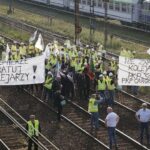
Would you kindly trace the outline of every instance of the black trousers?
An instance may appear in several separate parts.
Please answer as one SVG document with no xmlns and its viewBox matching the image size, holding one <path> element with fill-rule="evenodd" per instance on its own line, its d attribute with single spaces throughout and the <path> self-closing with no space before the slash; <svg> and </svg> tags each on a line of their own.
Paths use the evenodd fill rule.
<svg viewBox="0 0 150 150">
<path fill-rule="evenodd" d="M 58 121 L 61 121 L 61 117 L 62 111 L 63 109 L 61 105 L 60 104 L 57 108 L 58 110 L 57 117 Z"/>
<path fill-rule="evenodd" d="M 29 139 L 28 144 L 28 150 L 32 150 L 32 146 L 34 142 L 34 150 L 38 150 L 38 145 L 31 139 Z M 33 138 L 38 139 L 38 137 L 36 136 Z"/>
</svg>

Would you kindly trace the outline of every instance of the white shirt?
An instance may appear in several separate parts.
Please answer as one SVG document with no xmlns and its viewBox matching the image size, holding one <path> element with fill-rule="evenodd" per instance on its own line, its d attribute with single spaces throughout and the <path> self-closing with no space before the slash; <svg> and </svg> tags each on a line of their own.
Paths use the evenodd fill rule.
<svg viewBox="0 0 150 150">
<path fill-rule="evenodd" d="M 106 116 L 107 127 L 116 127 L 117 123 L 117 121 L 118 115 L 116 114 L 117 113 L 111 112 Z"/>
<path fill-rule="evenodd" d="M 139 116 L 140 122 L 146 122 L 150 121 L 150 109 L 145 108 L 147 109 L 144 110 L 143 108 L 141 109 L 136 112 L 136 116 Z"/>
</svg>

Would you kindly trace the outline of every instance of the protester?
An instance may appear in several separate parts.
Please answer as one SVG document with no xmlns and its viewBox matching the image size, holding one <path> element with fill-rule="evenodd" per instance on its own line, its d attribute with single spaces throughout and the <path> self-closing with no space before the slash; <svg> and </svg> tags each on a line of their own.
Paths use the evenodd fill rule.
<svg viewBox="0 0 150 150">
<path fill-rule="evenodd" d="M 54 107 L 56 107 L 58 112 L 57 113 L 57 117 L 58 121 L 61 121 L 61 116 L 63 109 L 63 105 L 64 105 L 63 101 L 65 101 L 64 98 L 64 97 L 65 96 L 61 95 L 61 91 L 59 90 L 57 90 L 54 94 Z"/>
<path fill-rule="evenodd" d="M 38 146 L 33 140 L 33 138 L 36 142 L 36 138 L 37 140 L 39 136 L 39 132 L 41 132 L 41 129 L 39 121 L 35 119 L 35 115 L 30 115 L 30 120 L 27 122 L 26 129 L 28 132 L 29 137 L 30 137 L 28 141 L 28 150 L 32 150 L 32 145 L 34 142 L 34 150 L 38 150 Z"/>
<path fill-rule="evenodd" d="M 102 101 L 102 99 L 99 99 L 99 95 L 98 98 L 96 94 L 92 94 L 91 98 L 89 100 L 88 108 L 88 112 L 92 113 L 91 114 L 91 129 L 95 128 L 95 130 L 98 130 L 99 128 L 99 123 L 98 125 L 99 120 L 98 122 L 99 116 L 99 111 L 98 106 Z"/>
<path fill-rule="evenodd" d="M 114 142 L 115 148 L 117 150 L 118 149 L 117 144 L 116 135 L 115 131 L 116 133 L 116 127 L 119 121 L 119 117 L 114 111 L 113 113 L 113 109 L 110 107 L 108 107 L 107 110 L 108 115 L 107 115 L 105 120 L 105 124 L 108 129 L 109 142 L 109 146 L 111 150 Z"/>
<path fill-rule="evenodd" d="M 143 139 L 144 129 L 145 131 L 146 138 L 147 140 L 147 144 L 149 144 L 149 139 L 150 141 L 149 136 L 149 128 L 150 114 L 150 109 L 147 108 L 147 104 L 145 103 L 143 103 L 142 106 L 142 108 L 137 111 L 135 115 L 136 119 L 139 121 L 140 125 L 140 143 L 143 144 Z"/>
</svg>

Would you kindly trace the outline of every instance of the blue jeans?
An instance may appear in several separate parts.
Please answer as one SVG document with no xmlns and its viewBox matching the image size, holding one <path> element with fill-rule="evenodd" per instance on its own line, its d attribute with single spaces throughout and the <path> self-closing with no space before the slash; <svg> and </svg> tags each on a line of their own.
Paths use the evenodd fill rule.
<svg viewBox="0 0 150 150">
<path fill-rule="evenodd" d="M 113 142 L 114 143 L 116 147 L 117 143 L 116 140 L 116 136 L 115 127 L 108 127 L 108 131 L 109 141 L 110 150 L 112 147 Z"/>
<path fill-rule="evenodd" d="M 131 86 L 131 88 L 132 94 L 137 95 L 138 93 L 138 91 L 139 87 L 137 86 Z"/>
<path fill-rule="evenodd" d="M 103 99 L 103 101 L 106 101 L 105 91 L 99 91 L 100 95 L 100 97 L 104 98 Z"/>
<path fill-rule="evenodd" d="M 99 113 L 97 112 L 92 112 L 91 115 L 91 127 L 95 127 L 97 130 L 99 127 L 98 121 L 99 117 Z"/>
<path fill-rule="evenodd" d="M 140 125 L 140 141 L 143 145 L 143 138 L 144 131 L 145 129 L 146 139 L 147 137 L 147 142 L 149 145 L 149 123 L 147 122 L 145 123 L 141 122 Z"/>
</svg>

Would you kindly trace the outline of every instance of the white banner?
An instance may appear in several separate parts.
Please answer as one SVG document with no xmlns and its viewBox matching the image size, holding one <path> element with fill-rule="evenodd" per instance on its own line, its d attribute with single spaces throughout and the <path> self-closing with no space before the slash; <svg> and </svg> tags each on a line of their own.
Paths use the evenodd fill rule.
<svg viewBox="0 0 150 150">
<path fill-rule="evenodd" d="M 124 85 L 141 86 L 150 86 L 150 60 L 146 59 L 132 59 L 123 57 L 119 57 L 119 65 L 118 80 L 118 84 L 120 85 Z"/>
<path fill-rule="evenodd" d="M 32 84 L 43 83 L 45 80 L 45 59 L 44 55 L 43 55 L 32 58 L 29 58 L 25 60 L 19 60 L 18 62 L 12 61 L 0 61 L 0 85 L 23 85 Z"/>
</svg>

